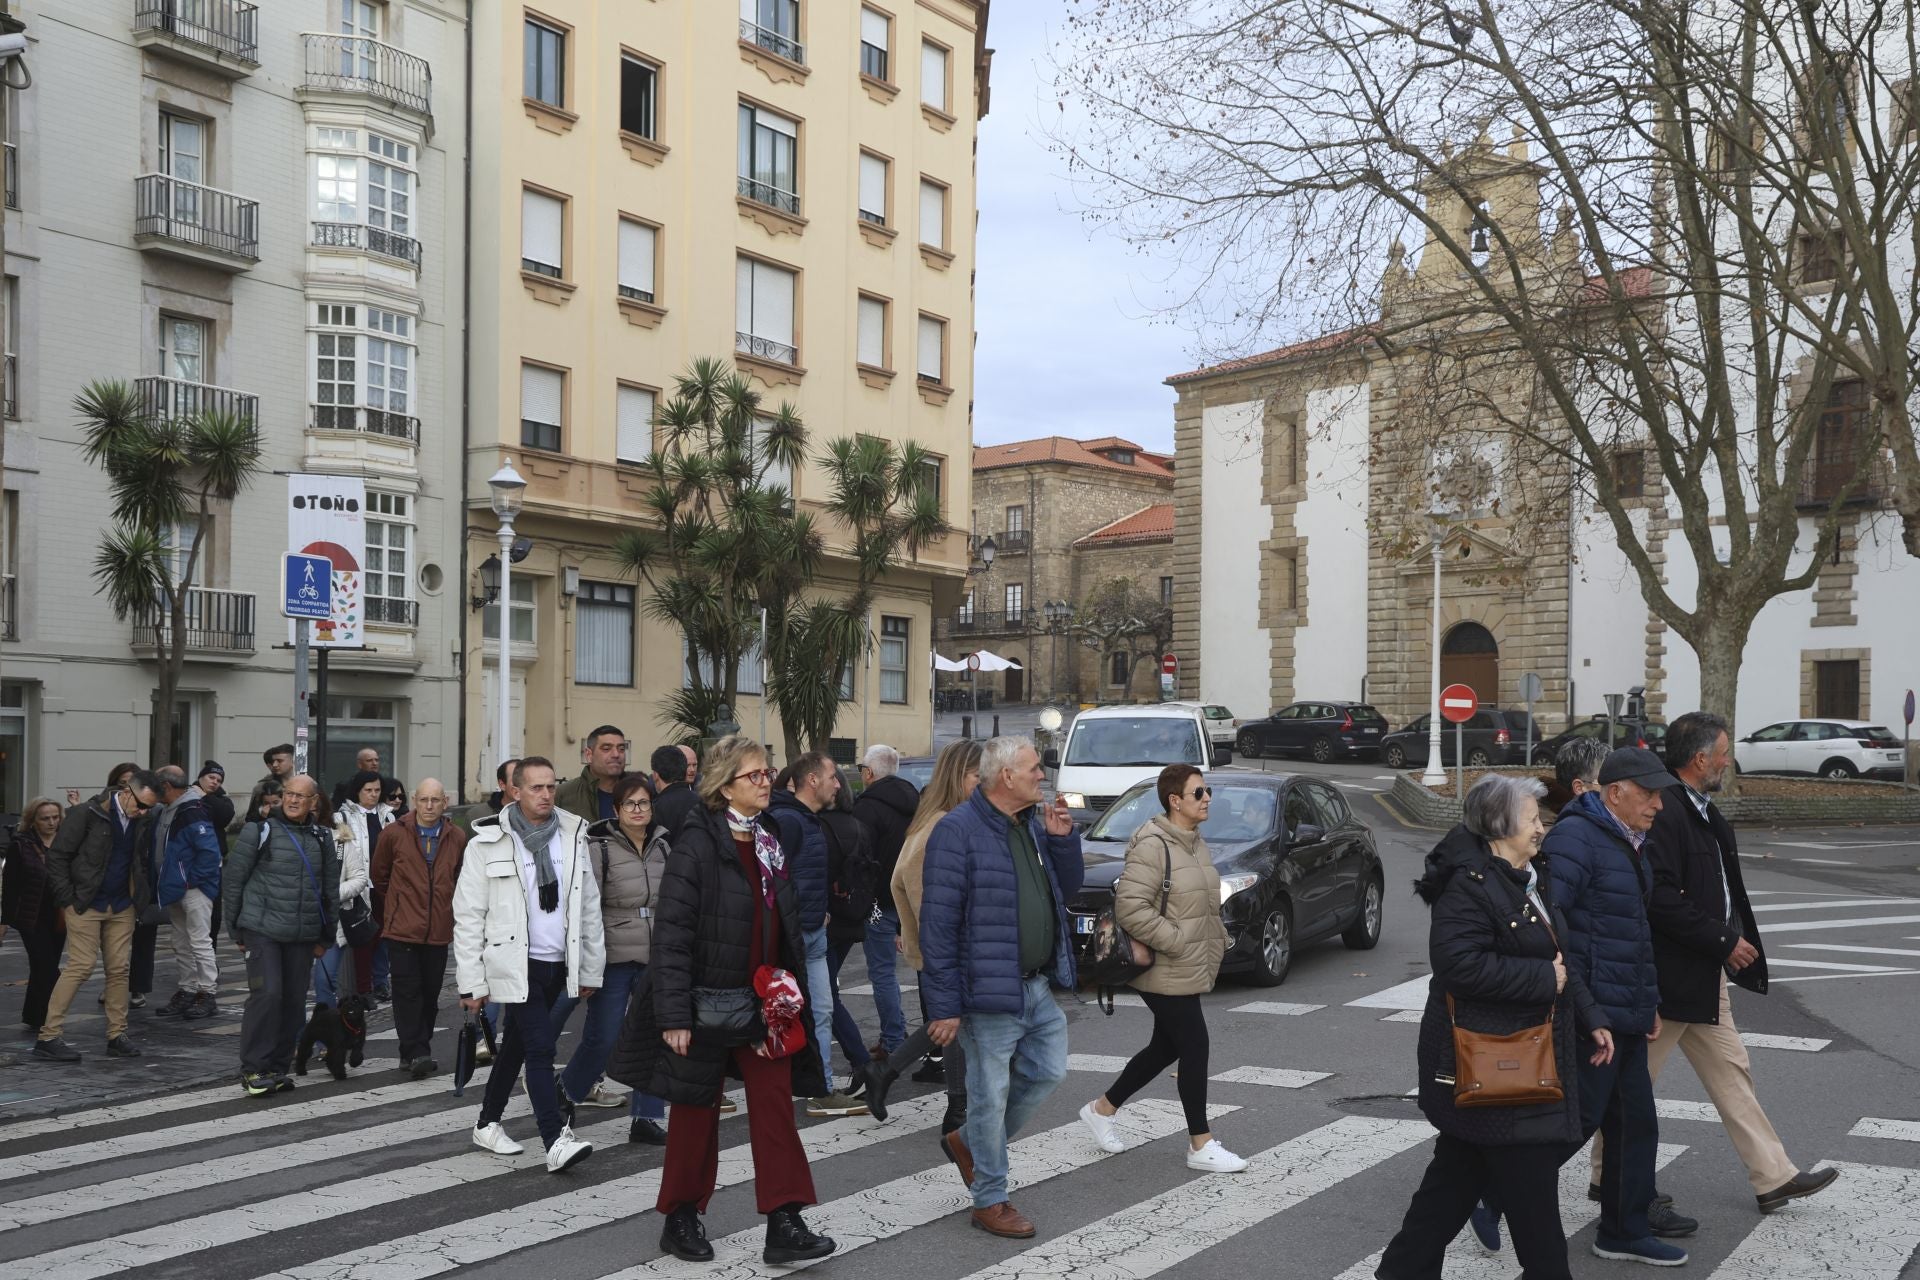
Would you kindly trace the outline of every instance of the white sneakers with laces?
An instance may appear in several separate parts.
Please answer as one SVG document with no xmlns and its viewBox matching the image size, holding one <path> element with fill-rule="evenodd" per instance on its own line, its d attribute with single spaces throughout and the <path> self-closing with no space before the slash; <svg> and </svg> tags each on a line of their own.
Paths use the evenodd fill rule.
<svg viewBox="0 0 1920 1280">
<path fill-rule="evenodd" d="M 1090 1101 L 1081 1108 L 1078 1116 L 1091 1133 L 1097 1145 L 1106 1152 L 1117 1153 L 1125 1151 L 1126 1143 L 1119 1134 L 1114 1123 L 1114 1117 L 1100 1114 Z"/>
<path fill-rule="evenodd" d="M 575 1137 L 569 1125 L 547 1150 L 546 1161 L 547 1170 L 551 1173 L 558 1173 L 580 1162 L 592 1154 L 593 1146 Z"/>
<path fill-rule="evenodd" d="M 1195 1171 L 1218 1173 L 1238 1173 L 1248 1168 L 1248 1160 L 1232 1153 L 1214 1139 L 1210 1139 L 1198 1150 L 1189 1149 L 1186 1159 L 1187 1166 Z"/>
<path fill-rule="evenodd" d="M 501 1123 L 497 1121 L 485 1126 L 476 1125 L 472 1132 L 472 1141 L 478 1146 L 495 1154 L 506 1155 L 517 1155 L 523 1153 L 524 1146 L 510 1138 L 506 1133 Z"/>
</svg>

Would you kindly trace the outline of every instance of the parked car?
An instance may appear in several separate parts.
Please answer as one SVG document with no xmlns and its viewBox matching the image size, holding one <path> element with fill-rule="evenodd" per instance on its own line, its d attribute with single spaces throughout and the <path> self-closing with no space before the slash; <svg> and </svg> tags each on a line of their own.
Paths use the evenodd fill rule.
<svg viewBox="0 0 1920 1280">
<path fill-rule="evenodd" d="M 1646 748 L 1659 753 L 1664 742 L 1666 728 L 1662 725 L 1622 718 L 1613 722 L 1612 744 L 1614 748 L 1629 746 Z M 1533 756 L 1535 765 L 1551 766 L 1555 761 L 1559 747 L 1575 737 L 1600 739 L 1607 735 L 1607 717 L 1596 716 L 1572 726 L 1565 732 L 1550 738 L 1536 746 Z"/>
<path fill-rule="evenodd" d="M 1222 877 L 1222 917 L 1232 941 L 1222 964 L 1222 974 L 1243 974 L 1257 985 L 1279 985 L 1300 948 L 1337 934 L 1350 949 L 1370 950 L 1380 938 L 1384 903 L 1384 871 L 1371 834 L 1336 789 L 1322 781 L 1284 774 L 1218 773 L 1208 778 L 1213 790 L 1210 816 L 1199 830 Z M 1082 837 L 1086 870 L 1083 888 L 1069 903 L 1076 933 L 1084 939 L 1098 915 L 1109 908 L 1129 840 L 1161 808 L 1152 782 L 1128 789 Z"/>
<path fill-rule="evenodd" d="M 1861 777 L 1904 778 L 1905 744 L 1885 727 L 1864 721 L 1837 720 L 1780 721 L 1757 731 L 1735 743 L 1735 762 L 1739 772 L 1813 775 L 1835 779 Z"/>
<path fill-rule="evenodd" d="M 1168 764 L 1193 764 L 1203 771 L 1232 762 L 1231 750 L 1212 745 L 1204 716 L 1194 704 L 1168 703 L 1098 707 L 1079 713 L 1068 728 L 1063 748 L 1044 752 L 1043 766 L 1057 771 L 1053 783 L 1055 794 L 1065 800 L 1077 824 L 1091 822 L 1138 782 L 1151 782 Z"/>
<path fill-rule="evenodd" d="M 1236 736 L 1236 751 L 1243 756 L 1305 754 L 1322 763 L 1341 758 L 1377 758 L 1381 740 L 1388 731 L 1388 721 L 1370 705 L 1354 702 L 1302 701 L 1279 709 L 1266 719 L 1243 722 Z"/>
<path fill-rule="evenodd" d="M 1223 705 L 1192 702 L 1183 702 L 1179 704 L 1197 707 L 1206 719 L 1211 740 L 1215 745 L 1230 748 L 1234 746 L 1242 721 Z"/>
<path fill-rule="evenodd" d="M 904 757 L 900 759 L 897 771 L 899 775 L 904 777 L 919 790 L 924 790 L 931 779 L 936 761 L 935 757 Z"/>
<path fill-rule="evenodd" d="M 1523 763 L 1525 759 L 1526 720 L 1524 712 L 1509 712 L 1483 706 L 1464 726 L 1463 741 L 1466 765 L 1478 767 Z M 1422 715 L 1406 726 L 1381 738 L 1381 757 L 1386 766 L 1395 769 L 1425 765 L 1428 760 L 1430 715 Z M 1448 766 L 1456 763 L 1456 735 L 1453 723 L 1443 721 L 1441 728 L 1441 761 Z"/>
</svg>

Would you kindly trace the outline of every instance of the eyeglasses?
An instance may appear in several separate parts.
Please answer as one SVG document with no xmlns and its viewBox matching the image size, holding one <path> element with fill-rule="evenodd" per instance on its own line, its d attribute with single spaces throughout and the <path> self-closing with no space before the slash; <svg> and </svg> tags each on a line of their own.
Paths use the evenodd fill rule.
<svg viewBox="0 0 1920 1280">
<path fill-rule="evenodd" d="M 128 807 L 133 813 L 143 813 L 152 808 L 152 804 L 142 802 L 132 790 L 123 791 Z"/>
<path fill-rule="evenodd" d="M 631 798 L 621 804 L 620 808 L 624 811 L 636 811 L 650 810 L 652 806 L 650 799 L 642 798 Z"/>
<path fill-rule="evenodd" d="M 760 770 L 744 772 L 733 775 L 732 781 L 746 780 L 756 785 L 769 784 L 777 777 L 777 771 L 770 768 L 764 768 Z"/>
<path fill-rule="evenodd" d="M 1214 790 L 1209 786 L 1203 785 L 1184 795 L 1184 798 L 1195 801 L 1210 798 Z"/>
</svg>

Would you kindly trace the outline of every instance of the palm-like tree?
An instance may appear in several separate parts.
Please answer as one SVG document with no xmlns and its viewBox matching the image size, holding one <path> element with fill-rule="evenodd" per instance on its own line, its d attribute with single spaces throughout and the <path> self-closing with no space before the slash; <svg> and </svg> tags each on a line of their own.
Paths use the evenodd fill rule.
<svg viewBox="0 0 1920 1280">
<path fill-rule="evenodd" d="M 76 399 L 86 459 L 106 472 L 112 520 L 96 551 L 93 575 L 120 620 L 135 612 L 168 611 L 167 629 L 159 639 L 159 669 L 150 758 L 158 760 L 167 752 L 174 728 L 175 695 L 184 665 L 188 636 L 186 620 L 189 591 L 196 581 L 213 501 L 234 498 L 259 472 L 262 452 L 256 424 L 230 413 L 211 411 L 180 418 L 150 413 L 137 389 L 123 381 L 99 381 L 86 386 Z M 170 544 L 176 530 L 192 527 L 192 543 L 183 549 Z"/>
</svg>

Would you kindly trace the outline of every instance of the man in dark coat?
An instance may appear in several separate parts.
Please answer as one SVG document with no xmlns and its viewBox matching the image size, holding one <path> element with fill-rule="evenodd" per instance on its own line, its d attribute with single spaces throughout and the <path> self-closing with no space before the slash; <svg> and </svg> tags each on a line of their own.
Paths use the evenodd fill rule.
<svg viewBox="0 0 1920 1280">
<path fill-rule="evenodd" d="M 810 752 L 799 757 L 788 770 L 791 790 L 775 784 L 768 813 L 778 833 L 797 900 L 805 944 L 806 965 L 804 986 L 828 1085 L 827 1092 L 808 1101 L 809 1116 L 865 1115 L 867 1107 L 835 1089 L 831 1063 L 832 1021 L 834 999 L 829 957 L 829 849 L 819 813 L 836 796 L 841 782 L 837 771 L 824 753 Z"/>
<path fill-rule="evenodd" d="M 899 916 L 891 894 L 891 881 L 908 828 L 919 803 L 919 790 L 898 772 L 899 752 L 883 743 L 868 748 L 860 766 L 864 786 L 852 810 L 866 834 L 868 850 L 875 864 L 877 909 L 865 929 L 864 954 L 881 1026 L 881 1044 L 890 1053 L 905 1042 L 906 1030 L 898 979 L 896 942 L 900 931 Z"/>
<path fill-rule="evenodd" d="M 697 757 L 692 748 L 678 745 L 664 745 L 655 749 L 650 759 L 655 791 L 654 809 L 656 825 L 670 835 L 677 831 L 689 813 L 700 807 L 695 785 L 697 778 Z"/>
</svg>

